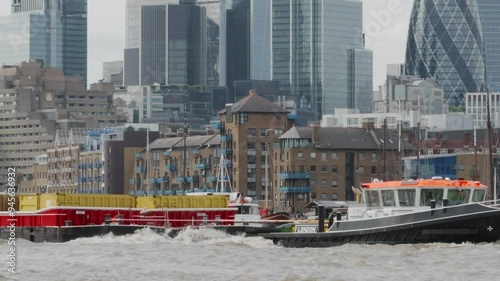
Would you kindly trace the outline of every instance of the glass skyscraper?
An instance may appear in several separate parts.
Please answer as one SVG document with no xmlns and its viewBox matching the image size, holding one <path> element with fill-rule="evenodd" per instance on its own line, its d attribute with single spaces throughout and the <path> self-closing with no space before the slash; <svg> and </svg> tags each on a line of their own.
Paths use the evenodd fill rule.
<svg viewBox="0 0 500 281">
<path fill-rule="evenodd" d="M 171 85 L 206 85 L 206 54 L 206 11 L 204 7 L 195 6 L 194 2 L 182 1 L 177 5 L 167 5 L 145 6 L 141 7 L 141 38 L 139 50 L 140 60 L 140 85 L 149 85 L 156 83 Z"/>
<path fill-rule="evenodd" d="M 297 109 L 313 111 L 318 121 L 322 114 L 334 113 L 335 108 L 361 108 L 365 111 L 371 112 L 372 86 L 372 52 L 364 49 L 363 34 L 362 1 L 353 0 L 272 0 L 272 79 L 281 82 L 280 91 L 295 101 Z M 365 106 L 358 102 L 366 102 Z"/>
<path fill-rule="evenodd" d="M 486 61 L 487 81 L 488 85 L 492 85 L 490 90 L 498 91 L 500 88 L 500 1 L 496 0 L 477 0 L 482 26 L 485 50 Z"/>
<path fill-rule="evenodd" d="M 416 75 L 422 78 L 433 78 L 445 89 L 445 100 L 448 104 L 457 106 L 464 104 L 464 94 L 468 92 L 480 92 L 485 90 L 486 83 L 485 76 L 485 57 L 482 30 L 478 7 L 476 0 L 415 0 L 410 22 L 406 54 L 406 70 L 408 75 Z"/>
<path fill-rule="evenodd" d="M 74 75 L 81 76 L 86 84 L 87 76 L 87 0 L 32 0 L 28 1 L 12 0 L 12 12 L 11 16 L 0 17 L 0 35 L 4 40 L 0 40 L 0 63 L 14 65 L 33 59 L 43 61 L 44 66 L 61 68 L 66 75 Z"/>
</svg>

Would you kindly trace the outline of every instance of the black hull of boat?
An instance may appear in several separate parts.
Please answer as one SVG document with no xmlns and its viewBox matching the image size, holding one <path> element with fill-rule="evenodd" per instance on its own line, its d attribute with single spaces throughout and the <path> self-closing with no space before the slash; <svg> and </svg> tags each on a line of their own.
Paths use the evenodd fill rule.
<svg viewBox="0 0 500 281">
<path fill-rule="evenodd" d="M 141 229 L 148 228 L 159 234 L 166 234 L 171 237 L 177 236 L 184 228 L 177 228 L 173 229 L 157 227 L 130 225 L 112 225 L 67 226 L 61 227 L 16 227 L 14 236 L 10 228 L 4 227 L 0 228 L 0 238 L 5 239 L 12 237 L 16 239 L 23 239 L 38 243 L 48 242 L 49 243 L 62 243 L 81 238 L 87 238 L 112 234 L 116 236 L 120 236 L 132 234 Z M 203 226 L 193 228 L 200 228 L 213 229 L 225 232 L 231 235 L 257 236 L 264 233 L 270 233 L 279 231 L 278 227 L 239 226 Z"/>
<path fill-rule="evenodd" d="M 277 244 L 286 247 L 328 247 L 337 246 L 349 243 L 364 244 L 389 244 L 442 243 L 458 243 L 469 242 L 473 243 L 494 242 L 500 239 L 500 209 L 496 207 L 491 207 L 479 204 L 466 205 L 435 209 L 427 211 L 363 220 L 357 220 L 337 222 L 326 233 L 280 233 L 262 234 L 264 238 L 271 239 Z"/>
</svg>

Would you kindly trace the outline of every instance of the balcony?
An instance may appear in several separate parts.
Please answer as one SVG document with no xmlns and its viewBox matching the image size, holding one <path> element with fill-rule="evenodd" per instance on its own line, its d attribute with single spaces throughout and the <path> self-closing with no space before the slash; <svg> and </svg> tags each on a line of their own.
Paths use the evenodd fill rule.
<svg viewBox="0 0 500 281">
<path fill-rule="evenodd" d="M 136 173 L 139 173 L 144 172 L 144 168 L 141 166 L 137 166 L 136 169 Z"/>
<path fill-rule="evenodd" d="M 78 180 L 79 183 L 86 183 L 87 181 L 87 177 L 79 177 Z"/>
<path fill-rule="evenodd" d="M 176 177 L 176 181 L 177 183 L 181 183 L 188 182 L 187 179 L 189 178 L 180 177 Z"/>
<path fill-rule="evenodd" d="M 280 173 L 279 176 L 280 179 L 309 179 L 311 178 L 311 174 L 307 172 L 308 173 Z"/>
<path fill-rule="evenodd" d="M 201 170 L 205 170 L 210 169 L 210 164 L 203 163 L 201 164 L 197 164 L 195 165 L 195 169 Z"/>
<path fill-rule="evenodd" d="M 193 155 L 199 155 L 200 154 L 200 150 L 196 149 L 193 150 Z"/>
<path fill-rule="evenodd" d="M 155 178 L 148 178 L 148 183 L 150 184 L 154 184 L 155 182 Z"/>
<path fill-rule="evenodd" d="M 171 151 L 169 150 L 170 151 L 165 151 L 164 150 L 163 155 L 167 157 L 171 156 Z"/>
<path fill-rule="evenodd" d="M 129 179 L 129 184 L 134 184 L 135 183 L 135 179 L 134 178 L 130 178 L 132 179 Z"/>
<path fill-rule="evenodd" d="M 101 181 L 101 177 L 99 176 L 95 176 L 94 179 L 94 181 Z"/>
<path fill-rule="evenodd" d="M 215 176 L 208 176 L 206 179 L 207 182 L 215 182 L 217 181 L 217 177 Z"/>
<path fill-rule="evenodd" d="M 168 183 L 169 181 L 169 177 L 163 177 L 162 180 L 163 183 Z"/>
<path fill-rule="evenodd" d="M 142 154 L 140 153 L 136 153 L 135 156 L 135 158 L 141 158 L 142 156 Z"/>
<path fill-rule="evenodd" d="M 280 193 L 310 193 L 312 190 L 312 188 L 310 187 L 280 187 L 279 190 Z"/>
<path fill-rule="evenodd" d="M 222 148 L 221 153 L 227 155 L 232 153 L 232 150 L 230 149 L 223 149 Z"/>
<path fill-rule="evenodd" d="M 155 183 L 162 183 L 163 182 L 163 178 L 161 177 L 159 177 L 155 179 Z"/>
<path fill-rule="evenodd" d="M 175 171 L 176 169 L 175 165 L 172 165 L 168 164 L 170 165 L 165 165 L 165 171 Z"/>
<path fill-rule="evenodd" d="M 232 135 L 223 135 L 222 137 L 221 135 L 221 140 L 222 142 L 231 141 L 232 139 Z"/>
</svg>

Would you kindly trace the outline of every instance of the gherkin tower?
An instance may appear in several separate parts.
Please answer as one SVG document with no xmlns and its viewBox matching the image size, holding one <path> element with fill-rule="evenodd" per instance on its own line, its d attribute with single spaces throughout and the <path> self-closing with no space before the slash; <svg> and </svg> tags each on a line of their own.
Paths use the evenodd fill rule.
<svg viewBox="0 0 500 281">
<path fill-rule="evenodd" d="M 468 92 L 475 92 L 486 91 L 486 72 L 482 30 L 478 7 L 476 0 L 415 0 L 410 21 L 406 55 L 406 72 L 410 75 L 416 75 L 422 78 L 434 78 L 445 89 L 445 99 L 448 104 L 457 106 L 464 104 L 464 94 Z"/>
</svg>

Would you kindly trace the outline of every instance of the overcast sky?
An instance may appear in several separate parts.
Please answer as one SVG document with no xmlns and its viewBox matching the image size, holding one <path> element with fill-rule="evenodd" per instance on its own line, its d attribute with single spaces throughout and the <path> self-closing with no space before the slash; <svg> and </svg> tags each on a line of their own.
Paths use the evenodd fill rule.
<svg viewBox="0 0 500 281">
<path fill-rule="evenodd" d="M 404 62 L 405 46 L 412 1 L 408 0 L 362 0 L 364 4 L 364 24 L 367 41 L 367 48 L 372 49 L 374 53 L 374 89 L 384 83 L 387 64 Z M 102 78 L 102 61 L 122 60 L 125 43 L 125 0 L 88 0 L 88 82 L 93 83 Z M 0 15 L 10 15 L 10 6 L 11 0 L 0 0 Z"/>
</svg>

